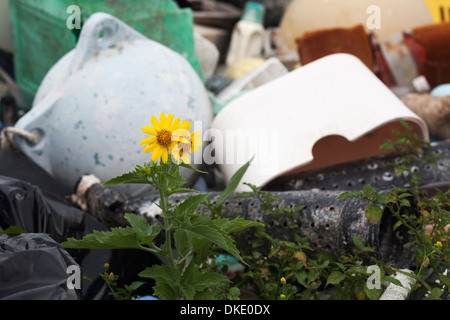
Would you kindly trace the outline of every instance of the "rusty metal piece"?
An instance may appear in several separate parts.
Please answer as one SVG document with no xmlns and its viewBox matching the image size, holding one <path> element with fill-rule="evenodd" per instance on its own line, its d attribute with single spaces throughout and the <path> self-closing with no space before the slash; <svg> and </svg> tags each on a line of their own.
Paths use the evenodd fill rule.
<svg viewBox="0 0 450 320">
<path fill-rule="evenodd" d="M 374 71 L 374 58 L 370 42 L 363 25 L 359 24 L 355 26 L 346 28 L 345 27 L 325 29 L 321 29 L 313 31 L 307 31 L 301 36 L 296 38 L 297 50 L 303 65 L 305 65 L 327 55 L 344 52 L 354 55 L 360 59 L 370 70 Z"/>
<path fill-rule="evenodd" d="M 441 84 L 450 82 L 450 56 L 449 52 L 450 46 L 447 40 L 450 34 L 450 22 L 445 23 L 425 25 L 412 29 L 412 36 L 417 43 L 416 46 L 422 47 L 418 50 L 423 50 L 425 53 L 425 59 L 423 59 L 423 55 L 417 57 L 416 60 L 420 68 L 425 75 L 431 86 L 433 88 Z"/>
</svg>

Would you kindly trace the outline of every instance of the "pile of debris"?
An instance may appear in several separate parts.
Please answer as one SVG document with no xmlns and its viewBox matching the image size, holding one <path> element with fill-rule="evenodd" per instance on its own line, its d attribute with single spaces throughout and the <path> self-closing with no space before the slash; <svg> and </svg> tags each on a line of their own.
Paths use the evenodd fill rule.
<svg viewBox="0 0 450 320">
<path fill-rule="evenodd" d="M 448 191 L 450 180 L 450 19 L 443 7 L 434 8 L 422 0 L 394 1 L 347 0 L 331 1 L 288 0 L 284 1 L 205 0 L 99 1 L 75 0 L 43 3 L 30 0 L 17 0 L 0 3 L 0 231 L 15 226 L 30 232 L 19 237 L 0 236 L 0 266 L 4 273 L 12 268 L 12 259 L 19 254 L 25 258 L 14 265 L 42 264 L 49 267 L 40 273 L 14 275 L 10 283 L 0 286 L 0 298 L 25 299 L 52 299 L 103 298 L 97 283 L 86 283 L 81 293 L 60 285 L 67 280 L 66 266 L 79 264 L 91 278 L 97 278 L 105 261 L 113 261 L 123 284 L 141 267 L 138 256 L 132 266 L 123 258 L 137 253 L 126 251 L 63 251 L 58 244 L 69 237 L 81 237 L 93 231 L 124 225 L 123 212 L 144 215 L 150 222 L 159 223 L 152 212 L 159 195 L 147 186 L 104 187 L 100 184 L 152 159 L 140 149 L 141 128 L 162 111 L 182 116 L 202 132 L 203 146 L 191 161 L 197 167 L 209 172 L 205 178 L 188 170 L 182 172 L 190 187 L 216 196 L 245 162 L 255 159 L 235 192 L 249 191 L 244 182 L 256 185 L 279 196 L 281 206 L 307 205 L 296 218 L 302 221 L 299 232 L 308 237 L 317 248 L 343 254 L 352 250 L 350 239 L 357 234 L 367 246 L 373 246 L 381 258 L 401 268 L 409 268 L 414 258 L 413 248 L 403 249 L 409 234 L 391 231 L 394 222 L 386 218 L 373 225 L 361 214 L 362 200 L 336 199 L 343 191 L 358 190 L 368 183 L 381 192 L 395 186 L 408 187 L 387 164 L 401 157 L 399 153 L 383 154 L 379 147 L 406 123 L 418 139 L 432 143 L 429 152 L 443 155 L 435 167 L 429 166 L 422 172 L 420 189 Z M 245 201 L 231 199 L 224 207 L 224 215 L 238 215 L 270 225 L 270 219 Z M 33 277 L 44 279 L 38 289 L 28 280 Z M 282 231 L 274 227 L 269 230 L 275 234 Z M 185 194 L 172 199 L 179 201 Z"/>
</svg>

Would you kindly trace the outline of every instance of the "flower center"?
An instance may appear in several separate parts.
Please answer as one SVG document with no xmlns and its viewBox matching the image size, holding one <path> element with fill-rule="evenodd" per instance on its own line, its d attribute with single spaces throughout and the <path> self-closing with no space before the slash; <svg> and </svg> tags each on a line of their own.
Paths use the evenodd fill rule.
<svg viewBox="0 0 450 320">
<path fill-rule="evenodd" d="M 160 131 L 157 134 L 156 138 L 158 143 L 163 146 L 167 148 L 169 147 L 172 141 L 172 133 L 169 131 L 164 129 Z"/>
</svg>

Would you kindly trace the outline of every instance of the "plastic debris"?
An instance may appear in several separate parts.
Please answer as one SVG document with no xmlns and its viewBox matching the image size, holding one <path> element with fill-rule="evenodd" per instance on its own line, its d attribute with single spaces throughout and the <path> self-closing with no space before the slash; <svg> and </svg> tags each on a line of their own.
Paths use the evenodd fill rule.
<svg viewBox="0 0 450 320">
<path fill-rule="evenodd" d="M 105 0 L 70 0 L 50 1 L 19 0 L 9 2 L 12 33 L 14 34 L 15 70 L 17 81 L 25 101 L 24 107 L 28 110 L 32 107 L 34 98 L 42 81 L 51 68 L 66 54 L 75 48 L 79 39 L 80 29 L 67 27 L 68 23 L 74 23 L 74 19 L 80 19 L 81 29 L 91 16 L 98 12 L 103 12 L 115 16 L 150 39 L 166 46 L 185 57 L 197 74 L 202 77 L 201 65 L 195 53 L 195 42 L 193 32 L 193 14 L 190 8 L 180 9 L 173 0 L 136 0 L 131 2 L 126 0 L 109 1 Z M 80 11 L 71 11 L 72 6 L 76 6 Z M 29 29 L 35 31 L 30 33 Z M 32 56 L 28 52 L 33 52 Z"/>
<path fill-rule="evenodd" d="M 14 145 L 63 184 L 73 188 L 82 174 L 91 173 L 103 181 L 134 169 L 135 165 L 147 162 L 149 154 L 143 153 L 139 141 L 143 139 L 141 127 L 149 125 L 152 113 L 158 115 L 163 111 L 167 113 L 184 114 L 185 118 L 202 127 L 195 130 L 206 131 L 211 121 L 213 113 L 206 90 L 201 80 L 186 59 L 173 50 L 147 38 L 121 21 L 105 13 L 95 13 L 85 23 L 77 46 L 54 65 L 43 81 L 37 93 L 32 110 L 19 119 L 14 128 L 34 134 L 40 142 L 31 144 L 20 137 L 15 137 Z M 135 195 L 147 191 L 148 187 L 123 185 L 129 194 Z M 192 177 L 192 171 L 186 169 L 182 172 L 188 180 Z M 99 40 L 98 35 L 103 29 L 106 35 Z M 105 79 L 105 73 L 111 75 Z"/>
<path fill-rule="evenodd" d="M 388 189 L 393 185 L 404 188 L 409 188 L 408 177 L 404 175 L 396 175 L 393 164 L 401 164 L 401 158 L 402 154 L 396 153 L 389 153 L 359 160 L 331 166 L 324 168 L 283 175 L 265 186 L 264 190 L 271 191 L 314 190 L 360 190 L 365 184 L 369 184 L 374 188 L 378 190 Z M 450 178 L 448 174 L 450 171 L 450 141 L 434 142 L 431 149 L 424 149 L 424 156 L 435 154 L 440 154 L 441 156 L 437 161 L 436 166 L 429 164 L 424 167 L 420 172 L 420 183 L 419 188 L 432 192 L 436 188 L 442 188 L 443 192 L 447 188 L 450 182 Z M 417 160 L 412 163 L 412 170 L 419 170 L 420 163 Z"/>
<path fill-rule="evenodd" d="M 446 22 L 448 23 L 423 25 L 412 30 L 412 36 L 416 42 L 416 46 L 421 46 L 414 51 L 416 55 L 416 61 L 422 74 L 426 76 L 431 88 L 433 88 L 441 84 L 450 83 L 450 45 L 448 41 L 450 34 L 450 22 Z M 419 54 L 423 52 L 423 56 Z"/>
<path fill-rule="evenodd" d="M 429 128 L 431 136 L 435 139 L 440 140 L 446 140 L 450 139 L 450 96 L 438 96 L 427 93 L 417 94 L 419 93 L 410 93 L 400 99 L 411 110 L 424 120 Z"/>
<path fill-rule="evenodd" d="M 218 138 L 213 141 L 211 149 L 215 151 L 213 158 L 224 175 L 226 182 L 247 161 L 256 156 L 242 180 L 259 186 L 263 186 L 279 176 L 294 172 L 304 171 L 360 159 L 380 154 L 379 146 L 389 137 L 396 126 L 401 129 L 396 119 L 403 118 L 423 140 L 428 140 L 428 129 L 426 123 L 408 108 L 357 58 L 351 55 L 341 53 L 324 57 L 261 86 L 232 101 L 216 116 L 211 125 L 211 135 L 216 134 Z M 241 183 L 236 190 L 241 191 L 248 189 Z"/>
<path fill-rule="evenodd" d="M 306 32 L 300 37 L 296 38 L 300 60 L 303 66 L 311 62 L 328 55 L 338 53 L 346 53 L 351 54 L 359 58 L 370 70 L 374 70 L 374 59 L 371 45 L 363 25 L 358 25 L 353 27 L 347 28 L 321 29 L 319 30 Z"/>
<path fill-rule="evenodd" d="M 415 278 L 404 273 L 413 273 L 413 271 L 406 269 L 401 269 L 394 278 L 399 281 L 403 286 L 399 286 L 391 282 L 389 285 L 381 296 L 379 300 L 406 300 L 416 281 Z"/>
<path fill-rule="evenodd" d="M 27 182 L 4 176 L 0 176 L 0 230 L 5 230 L 9 227 L 17 227 L 22 229 L 28 234 L 22 234 L 19 238 L 2 235 L 0 248 L 5 251 L 0 256 L 0 267 L 3 280 L 0 291 L 4 297 L 8 296 L 17 299 L 68 299 L 79 298 L 87 292 L 91 283 L 85 279 L 80 279 L 80 287 L 74 292 L 67 290 L 66 281 L 69 277 L 66 269 L 71 265 L 78 265 L 89 278 L 94 279 L 102 272 L 102 267 L 105 262 L 109 261 L 111 254 L 110 250 L 64 250 L 58 245 L 69 237 L 80 238 L 94 230 L 108 230 L 104 226 L 85 212 L 44 195 L 39 188 Z M 18 263 L 23 267 L 16 267 L 24 273 L 15 276 L 16 268 L 11 267 L 11 262 Z M 35 269 L 36 272 L 26 273 Z M 24 259 L 17 259 L 20 255 Z M 4 282 L 9 279 L 13 282 Z M 72 257 L 76 257 L 75 263 Z M 11 276 L 3 276 L 7 273 Z"/>
<path fill-rule="evenodd" d="M 231 39 L 228 53 L 226 59 L 226 64 L 231 65 L 242 59 L 250 57 L 261 57 L 264 44 L 264 28 L 263 24 L 264 14 L 264 6 L 260 3 L 250 1 L 245 4 L 244 12 L 240 20 L 236 25 L 231 36 Z"/>
<path fill-rule="evenodd" d="M 47 235 L 38 233 L 26 233 L 18 235 L 12 236 L 4 234 L 0 234 L 0 272 L 1 276 L 0 299 L 5 300 L 76 300 L 80 298 L 80 295 L 75 288 L 77 284 L 75 278 L 72 287 L 67 285 L 70 268 L 71 267 L 75 270 L 80 268 L 73 258 L 57 243 Z M 80 277 L 79 280 L 81 289 L 81 272 L 79 272 Z"/>
<path fill-rule="evenodd" d="M 365 26 L 367 32 L 373 32 L 381 40 L 393 34 L 419 26 L 434 23 L 433 19 L 423 0 L 399 0 L 395 1 L 387 0 L 379 0 L 375 3 L 371 0 L 343 0 L 323 1 L 293 0 L 286 9 L 279 26 L 280 30 L 280 39 L 282 42 L 280 49 L 285 52 L 296 50 L 295 39 L 308 31 L 333 28 L 346 28 L 361 24 Z"/>
</svg>

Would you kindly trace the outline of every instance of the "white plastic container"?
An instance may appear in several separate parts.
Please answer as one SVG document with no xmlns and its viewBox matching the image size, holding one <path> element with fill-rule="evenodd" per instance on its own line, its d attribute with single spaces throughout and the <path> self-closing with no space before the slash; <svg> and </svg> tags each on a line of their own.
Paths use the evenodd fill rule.
<svg viewBox="0 0 450 320">
<path fill-rule="evenodd" d="M 264 43 L 264 34 L 265 30 L 262 23 L 264 14 L 264 7 L 262 4 L 254 2 L 247 2 L 244 9 L 244 13 L 240 21 L 236 25 L 233 31 L 228 52 L 226 59 L 226 64 L 231 65 L 241 59 L 251 57 L 261 57 Z"/>
<path fill-rule="evenodd" d="M 39 142 L 33 146 L 19 136 L 15 137 L 14 144 L 26 155 L 64 185 L 74 187 L 81 176 L 90 173 L 98 177 L 102 182 L 133 170 L 136 165 L 151 162 L 151 154 L 144 153 L 139 141 L 149 136 L 141 131 L 141 127 L 150 125 L 150 119 L 153 114 L 158 118 L 162 111 L 166 114 L 174 113 L 177 118 L 192 121 L 195 130 L 205 131 L 212 120 L 213 114 L 206 90 L 202 82 L 187 60 L 181 55 L 157 42 L 150 40 L 118 19 L 105 13 L 94 13 L 84 24 L 77 46 L 58 61 L 47 74 L 40 86 L 35 98 L 32 109 L 17 122 L 15 128 L 30 132 L 36 132 L 39 136 Z M 127 185 L 122 188 L 131 196 L 136 196 L 147 189 L 147 185 Z M 188 182 L 192 175 L 192 170 L 181 170 Z M 195 152 L 192 157 L 201 157 L 201 152 Z M 102 30 L 104 35 L 98 38 Z M 201 129 L 195 124 L 201 124 Z"/>
<path fill-rule="evenodd" d="M 225 104 L 229 101 L 245 91 L 254 89 L 260 86 L 284 75 L 289 72 L 279 59 L 272 57 L 267 60 L 261 65 L 255 69 L 249 72 L 243 76 L 235 80 L 227 87 L 223 91 L 218 94 L 217 99 L 220 103 Z"/>
<path fill-rule="evenodd" d="M 210 129 L 214 158 L 227 183 L 240 167 L 254 156 L 253 160 L 236 191 L 246 191 L 250 189 L 242 183 L 246 182 L 262 187 L 274 179 L 284 174 L 311 170 L 381 154 L 379 147 L 387 139 L 395 139 L 392 133 L 393 128 L 402 129 L 397 120 L 402 118 L 409 123 L 420 139 L 429 140 L 429 133 L 426 123 L 397 98 L 356 56 L 340 53 L 327 56 L 290 72 L 255 89 L 235 99 L 225 106 L 212 122 Z M 204 156 L 211 153 L 205 149 Z"/>
</svg>

